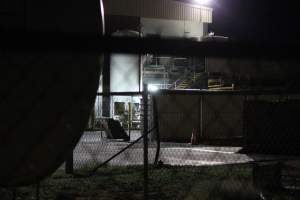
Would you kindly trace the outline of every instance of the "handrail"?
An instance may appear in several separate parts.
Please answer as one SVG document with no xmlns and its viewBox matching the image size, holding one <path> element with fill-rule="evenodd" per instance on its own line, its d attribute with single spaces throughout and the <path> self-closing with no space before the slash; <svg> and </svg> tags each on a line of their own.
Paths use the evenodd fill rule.
<svg viewBox="0 0 300 200">
<path fill-rule="evenodd" d="M 184 81 L 191 73 L 192 72 L 187 72 L 189 73 L 185 74 L 179 78 L 172 84 L 170 88 L 167 89 L 176 89 L 177 88 L 177 84 L 178 85 L 183 82 L 184 82 Z"/>
<path fill-rule="evenodd" d="M 150 92 L 150 94 L 155 96 L 158 95 L 168 95 L 172 94 L 185 95 L 238 95 L 236 96 L 243 95 L 299 95 L 300 93 L 300 89 L 260 89 L 252 90 L 254 89 L 236 90 L 223 90 L 225 91 L 219 90 L 215 90 L 217 91 L 205 89 L 198 90 L 200 89 L 190 89 L 172 90 L 168 89 L 170 90 L 159 90 L 154 92 Z"/>
<path fill-rule="evenodd" d="M 196 72 L 192 71 L 190 72 L 189 72 L 178 79 L 174 82 L 170 88 L 167 89 L 176 89 L 178 85 L 185 81 L 190 75 L 194 76 L 191 78 L 193 78 L 193 82 L 197 81 L 196 80 L 195 76 Z"/>
</svg>

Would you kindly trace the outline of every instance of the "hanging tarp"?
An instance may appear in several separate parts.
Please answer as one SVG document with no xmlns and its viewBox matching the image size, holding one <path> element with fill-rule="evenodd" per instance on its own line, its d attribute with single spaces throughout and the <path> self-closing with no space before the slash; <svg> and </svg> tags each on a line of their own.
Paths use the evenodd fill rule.
<svg viewBox="0 0 300 200">
<path fill-rule="evenodd" d="M 0 172 L 0 186 L 16 186 L 36 183 L 56 170 L 65 160 L 77 143 L 87 123 L 90 112 L 94 104 L 100 76 L 100 55 L 84 53 L 64 52 L 55 49 L 51 52 L 22 52 L 0 52 L 0 155 L 1 159 Z M 62 1 L 54 0 L 42 2 L 34 0 L 27 2 L 26 30 L 58 34 L 75 33 L 83 33 L 93 35 L 98 35 L 102 33 L 101 1 L 89 1 L 85 2 L 72 0 Z M 7 26 L 7 30 L 11 31 L 11 26 Z M 8 20 L 7 23 L 14 23 Z M 20 30 L 21 26 L 16 28 Z"/>
</svg>

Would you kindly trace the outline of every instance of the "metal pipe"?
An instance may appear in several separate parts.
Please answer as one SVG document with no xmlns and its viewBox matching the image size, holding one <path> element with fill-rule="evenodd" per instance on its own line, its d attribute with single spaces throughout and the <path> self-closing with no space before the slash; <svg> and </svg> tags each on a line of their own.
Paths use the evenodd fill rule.
<svg viewBox="0 0 300 200">
<path fill-rule="evenodd" d="M 147 136 L 148 130 L 148 89 L 146 84 L 144 84 L 143 87 L 144 91 L 143 92 L 143 98 L 144 110 L 143 115 L 144 113 L 143 120 L 143 128 L 144 136 L 143 140 L 144 144 L 144 199 L 147 200 L 148 198 L 148 134 Z"/>
<path fill-rule="evenodd" d="M 160 152 L 160 135 L 158 123 L 158 113 L 156 99 L 153 97 L 152 96 L 153 100 L 153 111 L 154 109 L 153 113 L 154 117 L 153 116 L 154 120 L 154 127 L 156 127 L 156 139 L 157 145 L 155 157 L 154 161 L 154 165 L 157 165 L 158 163 Z"/>
<path fill-rule="evenodd" d="M 96 94 L 98 95 L 96 96 L 108 96 L 106 95 L 111 96 L 140 96 L 144 93 L 140 92 L 101 92 Z"/>
<path fill-rule="evenodd" d="M 169 39 L 147 38 L 110 37 L 112 36 L 97 37 L 89 35 L 79 34 L 64 34 L 58 33 L 38 34 L 17 32 L 7 33 L 0 38 L 1 50 L 16 52 L 47 52 L 51 51 L 70 52 L 100 53 L 107 52 L 121 53 L 144 54 L 148 53 L 155 54 L 161 54 L 187 56 L 206 56 L 221 57 L 256 58 L 268 58 L 278 60 L 278 58 L 292 58 L 299 59 L 298 52 L 293 49 L 299 49 L 300 43 L 271 43 L 239 42 L 199 42 L 182 39 Z"/>
<path fill-rule="evenodd" d="M 217 91 L 205 90 L 194 89 L 174 90 L 163 89 L 153 92 L 149 92 L 149 94 L 154 96 L 159 95 L 172 94 L 193 95 L 283 95 L 283 94 L 287 95 L 300 94 L 300 89 L 281 89 L 261 90 L 232 90 L 220 91 L 222 90 Z M 109 93 L 97 93 L 98 96 L 110 95 L 111 96 L 140 96 L 144 93 L 136 92 L 113 92 Z"/>
</svg>

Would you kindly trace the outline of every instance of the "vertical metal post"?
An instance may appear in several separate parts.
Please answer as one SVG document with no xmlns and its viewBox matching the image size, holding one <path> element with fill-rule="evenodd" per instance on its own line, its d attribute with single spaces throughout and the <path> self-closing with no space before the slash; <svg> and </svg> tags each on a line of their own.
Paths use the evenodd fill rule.
<svg viewBox="0 0 300 200">
<path fill-rule="evenodd" d="M 65 164 L 65 173 L 68 174 L 72 174 L 74 170 L 73 161 L 73 149 L 69 154 Z"/>
<path fill-rule="evenodd" d="M 40 200 L 40 183 L 38 180 L 36 187 L 36 200 Z"/>
<path fill-rule="evenodd" d="M 16 188 L 13 188 L 12 193 L 12 200 L 16 200 L 17 198 L 17 193 Z"/>
<path fill-rule="evenodd" d="M 132 120 L 132 96 L 131 99 L 129 103 L 128 104 L 128 132 L 129 138 L 131 138 L 131 134 Z"/>
<path fill-rule="evenodd" d="M 154 164 L 156 165 L 158 164 L 158 160 L 160 155 L 160 135 L 158 125 L 158 114 L 156 100 L 157 99 L 153 98 L 153 116 L 154 126 L 156 130 L 156 139 L 157 145 L 155 157 Z"/>
<path fill-rule="evenodd" d="M 148 131 L 148 89 L 146 84 L 144 84 L 143 87 L 143 97 L 144 111 L 143 116 L 144 114 L 143 121 L 143 132 L 144 136 L 143 140 L 144 144 L 144 199 L 147 200 L 148 198 L 148 133 L 147 135 Z"/>
<path fill-rule="evenodd" d="M 102 76 L 103 76 L 102 81 L 102 91 L 106 94 L 102 96 L 102 116 L 106 117 L 110 117 L 111 115 L 111 96 L 107 94 L 109 94 L 111 92 L 110 87 L 110 55 L 109 53 L 105 53 L 103 57 L 103 61 Z"/>
<path fill-rule="evenodd" d="M 139 90 L 137 91 L 141 92 L 141 89 L 143 81 L 142 82 L 143 78 L 142 80 L 143 72 L 142 74 L 143 70 L 143 65 L 142 56 L 140 52 L 139 55 Z M 139 28 L 139 38 L 142 38 L 142 27 L 140 23 Z M 141 18 L 138 20 L 141 21 Z"/>
<path fill-rule="evenodd" d="M 203 118 L 203 100 L 204 96 L 202 95 L 201 94 L 200 101 L 200 138 L 203 139 L 204 139 L 204 130 L 203 123 L 204 125 Z"/>
</svg>

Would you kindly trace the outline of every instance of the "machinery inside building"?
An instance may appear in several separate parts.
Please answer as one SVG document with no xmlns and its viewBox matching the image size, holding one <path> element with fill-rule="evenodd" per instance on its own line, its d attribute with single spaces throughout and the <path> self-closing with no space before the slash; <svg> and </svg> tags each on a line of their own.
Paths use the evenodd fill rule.
<svg viewBox="0 0 300 200">
<path fill-rule="evenodd" d="M 150 54 L 137 55 L 127 54 L 113 54 L 104 56 L 104 66 L 102 72 L 99 92 L 139 92 L 143 90 L 143 83 L 148 85 L 148 90 L 154 92 L 159 89 L 178 90 L 192 89 L 212 91 L 231 91 L 253 89 L 280 89 L 296 87 L 298 63 L 291 60 L 287 62 L 278 60 L 271 61 L 260 58 L 251 59 L 243 58 L 193 57 Z M 200 42 L 230 42 L 230 37 L 214 35 L 208 28 L 213 21 L 213 9 L 207 5 L 194 4 L 189 1 L 158 0 L 150 1 L 144 0 L 140 1 L 130 0 L 125 3 L 121 0 L 103 1 L 106 9 L 106 30 L 108 34 L 119 37 L 154 38 L 170 38 L 190 40 Z M 205 139 L 243 138 L 243 126 L 240 121 L 243 116 L 243 105 L 244 99 L 241 97 L 213 96 L 200 98 L 195 110 L 197 123 L 186 122 L 188 127 L 171 132 L 165 129 L 165 139 L 169 141 L 189 141 L 192 126 L 195 126 Z M 105 117 L 112 118 L 119 121 L 124 128 L 130 130 L 140 128 L 142 104 L 140 96 L 99 96 L 96 101 L 94 113 L 96 120 Z M 221 110 L 222 118 L 229 126 L 223 126 L 221 120 L 214 122 L 217 128 L 210 125 L 216 109 Z M 177 112 L 178 116 L 184 112 L 174 104 L 169 110 L 162 107 L 159 113 Z M 176 125 L 176 117 L 166 117 L 169 123 Z M 182 98 L 182 103 L 187 107 L 195 105 Z M 187 117 L 190 113 L 184 113 Z M 170 100 L 168 105 L 172 105 Z"/>
<path fill-rule="evenodd" d="M 107 34 L 119 37 L 140 37 L 171 38 L 186 39 L 201 42 L 202 38 L 208 35 L 208 24 L 212 23 L 212 8 L 205 6 L 188 2 L 183 2 L 170 0 L 140 1 L 130 0 L 125 2 L 121 0 L 107 1 L 103 1 L 106 13 L 106 28 Z M 102 82 L 99 88 L 99 92 L 137 92 L 142 91 L 142 83 L 147 84 L 150 90 L 167 89 L 207 88 L 207 81 L 205 81 L 205 57 L 201 58 L 150 54 L 142 55 L 130 55 L 112 54 L 105 57 L 106 60 L 101 78 Z M 129 118 L 132 127 L 138 128 L 140 119 L 140 97 L 111 96 L 113 97 L 99 97 L 96 102 L 95 111 L 96 118 L 105 117 L 111 117 L 121 121 L 127 128 Z"/>
</svg>

